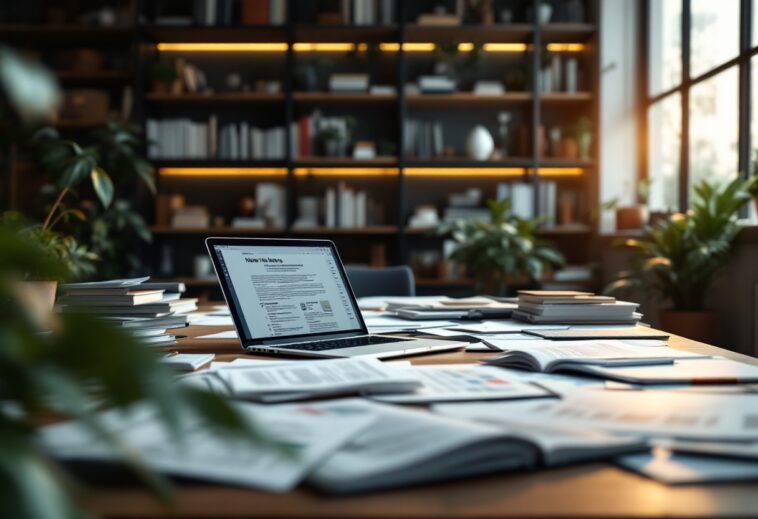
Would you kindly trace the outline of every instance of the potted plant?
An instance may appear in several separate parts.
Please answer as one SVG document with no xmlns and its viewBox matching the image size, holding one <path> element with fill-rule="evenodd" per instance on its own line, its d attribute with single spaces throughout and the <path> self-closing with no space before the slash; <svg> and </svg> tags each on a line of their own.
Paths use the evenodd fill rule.
<svg viewBox="0 0 758 519">
<path fill-rule="evenodd" d="M 616 207 L 616 227 L 618 231 L 641 230 L 646 226 L 649 220 L 648 202 L 650 190 L 650 182 L 646 179 L 640 179 L 637 184 L 636 193 L 637 203 L 632 205 Z"/>
<path fill-rule="evenodd" d="M 478 287 L 482 292 L 498 295 L 515 292 L 517 287 L 533 286 L 539 283 L 544 273 L 554 267 L 565 264 L 563 256 L 547 241 L 538 239 L 535 232 L 542 219 L 527 220 L 510 214 L 510 200 L 504 199 L 500 201 L 488 200 L 487 204 L 490 212 L 490 221 L 483 221 L 475 219 L 460 219 L 440 224 L 434 231 L 439 235 L 450 235 L 457 245 L 450 259 L 464 266 L 468 274 L 477 280 Z"/>
<path fill-rule="evenodd" d="M 590 155 L 592 143 L 591 122 L 589 117 L 583 116 L 578 119 L 574 127 L 574 136 L 577 142 L 579 150 L 579 158 L 583 160 L 590 160 Z"/>
<path fill-rule="evenodd" d="M 733 241 L 740 229 L 737 219 L 739 209 L 752 198 L 750 193 L 758 180 L 754 177 L 747 181 L 738 179 L 723 187 L 704 181 L 695 186 L 692 209 L 685 214 L 678 213 L 649 227 L 648 236 L 644 239 L 626 239 L 617 241 L 616 245 L 628 248 L 634 253 L 633 269 L 619 273 L 616 279 L 606 287 L 606 292 L 612 293 L 636 288 L 658 293 L 663 299 L 671 302 L 673 307 L 660 311 L 660 323 L 663 330 L 705 342 L 714 343 L 718 341 L 718 321 L 716 313 L 705 309 L 706 296 L 713 282 L 729 257 Z"/>
<path fill-rule="evenodd" d="M 55 314 L 47 306 L 30 303 L 28 286 L 18 282 L 25 279 L 64 280 L 86 265 L 87 253 L 72 238 L 51 231 L 57 222 L 76 215 L 76 210 L 62 209 L 63 194 L 50 209 L 43 225 L 25 226 L 17 215 L 5 215 L 0 221 L 0 390 L 0 497 L 0 516 L 24 519 L 51 519 L 86 516 L 69 494 L 74 487 L 65 469 L 52 461 L 36 440 L 35 426 L 53 419 L 78 418 L 89 431 L 108 442 L 166 504 L 172 495 L 167 480 L 151 472 L 122 439 L 105 429 L 97 413 L 102 408 L 127 408 L 141 401 L 156 407 L 159 418 L 170 434 L 180 436 L 182 423 L 192 415 L 225 431 L 252 440 L 261 436 L 253 425 L 243 419 L 228 400 L 198 388 L 176 385 L 170 369 L 158 361 L 163 354 L 140 343 L 135 338 L 101 320 L 78 314 Z M 0 47 L 0 107 L 12 115 L 14 133 L 22 134 L 21 128 L 48 120 L 53 114 L 58 93 L 50 74 L 39 66 L 25 60 L 10 50 Z M 95 171 L 86 155 L 82 158 L 73 145 L 60 150 L 67 166 L 61 170 L 62 193 L 75 184 L 74 180 L 91 178 L 99 195 L 108 199 L 108 183 L 100 172 Z"/>
<path fill-rule="evenodd" d="M 151 86 L 153 93 L 160 94 L 178 93 L 176 86 L 179 79 L 176 67 L 173 63 L 165 61 L 158 61 L 152 65 L 150 72 Z"/>
<path fill-rule="evenodd" d="M 341 135 L 340 131 L 334 127 L 328 127 L 321 129 L 318 133 L 318 140 L 321 144 L 323 154 L 328 157 L 335 157 L 339 155 L 339 143 Z"/>
</svg>

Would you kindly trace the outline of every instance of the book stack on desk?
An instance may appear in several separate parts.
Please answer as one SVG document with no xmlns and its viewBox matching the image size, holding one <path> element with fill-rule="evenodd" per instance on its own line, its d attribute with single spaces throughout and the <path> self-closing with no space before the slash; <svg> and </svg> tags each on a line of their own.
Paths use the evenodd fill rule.
<svg viewBox="0 0 758 519">
<path fill-rule="evenodd" d="M 514 318 L 531 323 L 554 324 L 558 323 L 579 324 L 635 324 L 641 319 L 642 314 L 636 312 L 638 304 L 631 302 L 619 301 L 612 297 L 596 295 L 590 292 L 566 291 L 550 291 L 531 290 L 527 291 L 519 291 L 518 302 L 518 307 L 513 313 Z"/>
<path fill-rule="evenodd" d="M 176 336 L 166 332 L 170 329 L 187 326 L 187 313 L 196 309 L 197 300 L 180 298 L 184 289 L 183 284 L 169 283 L 147 283 L 149 277 L 66 284 L 60 286 L 57 306 L 62 313 L 88 313 L 98 315 L 130 331 L 144 343 L 156 346 L 168 346 L 176 343 Z"/>
</svg>

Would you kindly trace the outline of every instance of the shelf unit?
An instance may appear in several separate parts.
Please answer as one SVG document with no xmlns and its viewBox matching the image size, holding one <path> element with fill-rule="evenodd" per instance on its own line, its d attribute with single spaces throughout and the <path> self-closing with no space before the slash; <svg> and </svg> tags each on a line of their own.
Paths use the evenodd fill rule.
<svg viewBox="0 0 758 519">
<path fill-rule="evenodd" d="M 135 0 L 135 27 L 32 26 L 0 26 L 0 31 L 9 43 L 19 43 L 32 36 L 39 46 L 53 46 L 63 40 L 82 47 L 93 42 L 134 49 L 130 70 L 84 74 L 62 71 L 59 77 L 64 85 L 133 85 L 136 117 L 142 123 L 151 115 L 211 113 L 215 110 L 236 111 L 246 114 L 275 113 L 285 127 L 301 113 L 314 109 L 350 112 L 354 110 L 380 114 L 392 131 L 398 154 L 360 161 L 343 157 L 294 157 L 287 154 L 280 160 L 231 160 L 155 159 L 160 193 L 180 192 L 184 183 L 201 192 L 203 183 L 219 184 L 230 178 L 236 189 L 230 189 L 225 204 L 235 205 L 241 185 L 253 189 L 259 178 L 255 169 L 278 170 L 265 177 L 283 183 L 287 192 L 287 225 L 278 229 L 250 229 L 227 227 L 180 229 L 152 226 L 155 237 L 153 268 L 158 271 L 162 245 L 168 243 L 187 254 L 202 254 L 201 236 L 213 234 L 334 237 L 340 247 L 378 242 L 387 245 L 387 263 L 407 263 L 413 251 L 441 247 L 441 238 L 431 237 L 423 230 L 409 228 L 406 222 L 416 202 L 414 193 L 430 182 L 442 190 L 448 182 L 452 192 L 468 181 L 472 185 L 499 181 L 498 170 L 502 170 L 502 180 L 522 180 L 536 185 L 544 178 L 578 189 L 585 201 L 585 208 L 597 204 L 597 131 L 590 160 L 572 160 L 540 156 L 537 144 L 544 115 L 564 112 L 589 116 L 595 129 L 598 121 L 599 80 L 600 0 L 585 0 L 586 23 L 553 23 L 523 22 L 490 25 L 422 26 L 410 19 L 411 0 L 396 0 L 395 24 L 384 26 L 318 25 L 296 21 L 293 12 L 299 1 L 288 0 L 288 21 L 284 25 L 182 26 L 159 26 L 149 21 L 150 1 Z M 146 68 L 159 56 L 179 56 L 183 53 L 160 50 L 160 44 L 278 44 L 281 50 L 264 53 L 269 61 L 278 59 L 282 72 L 280 93 L 245 92 L 171 95 L 151 93 Z M 460 92 L 434 95 L 405 93 L 405 87 L 413 62 L 423 54 L 406 49 L 409 43 L 470 42 L 476 44 L 513 44 L 522 50 L 511 53 L 529 65 L 528 89 L 489 96 Z M 495 161 L 472 161 L 460 156 L 423 159 L 406 156 L 402 147 L 405 120 L 415 111 L 442 111 L 454 118 L 477 110 L 491 117 L 498 109 L 519 111 L 529 132 L 528 153 Z M 392 52 L 395 94 L 377 95 L 298 90 L 292 77 L 299 57 L 320 53 L 301 51 L 298 43 L 396 44 L 397 49 Z M 310 229 L 295 229 L 298 188 L 304 177 L 338 181 L 350 169 L 358 172 L 343 178 L 354 184 L 381 182 L 388 202 L 387 224 L 355 229 L 317 227 Z M 541 93 L 536 74 L 549 45 L 582 44 L 582 50 L 575 51 L 585 65 L 583 91 L 572 93 Z M 541 229 L 541 233 L 581 260 L 586 260 L 596 232 L 593 222 L 585 221 L 579 224 Z M 219 62 L 243 56 L 243 52 L 202 52 Z M 245 175 L 199 175 L 202 170 L 217 171 L 245 170 Z M 360 176 L 367 167 L 388 170 L 379 178 Z M 76 132 L 92 125 L 73 122 L 60 125 Z M 520 4 L 536 12 L 541 0 L 524 0 Z M 172 274 L 187 277 L 187 265 Z M 149 217 L 150 201 L 142 200 Z M 427 173 L 436 168 L 439 178 Z"/>
</svg>

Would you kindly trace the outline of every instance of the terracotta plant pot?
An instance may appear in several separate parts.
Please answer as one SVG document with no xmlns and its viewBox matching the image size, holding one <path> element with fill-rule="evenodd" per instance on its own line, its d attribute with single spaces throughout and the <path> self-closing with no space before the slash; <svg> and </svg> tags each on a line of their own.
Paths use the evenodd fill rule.
<svg viewBox="0 0 758 519">
<path fill-rule="evenodd" d="M 698 341 L 713 345 L 719 343 L 719 321 L 717 313 L 713 311 L 689 311 L 661 310 L 659 314 L 659 318 L 662 330 L 674 334 Z"/>
<path fill-rule="evenodd" d="M 616 226 L 617 230 L 636 230 L 644 228 L 648 221 L 649 217 L 648 209 L 646 206 L 638 205 L 637 206 L 619 207 L 616 210 Z"/>
</svg>

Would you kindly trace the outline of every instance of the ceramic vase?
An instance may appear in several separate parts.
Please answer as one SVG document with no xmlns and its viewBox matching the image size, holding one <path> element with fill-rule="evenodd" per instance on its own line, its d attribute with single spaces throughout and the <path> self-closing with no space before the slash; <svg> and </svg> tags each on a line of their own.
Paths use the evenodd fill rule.
<svg viewBox="0 0 758 519">
<path fill-rule="evenodd" d="M 483 125 L 477 125 L 472 130 L 467 137 L 466 146 L 466 151 L 470 159 L 481 161 L 489 159 L 494 149 L 494 141 L 489 131 Z"/>
</svg>

